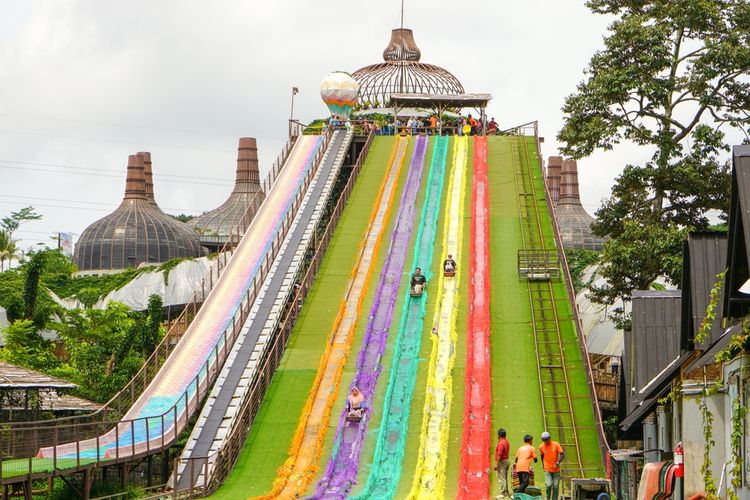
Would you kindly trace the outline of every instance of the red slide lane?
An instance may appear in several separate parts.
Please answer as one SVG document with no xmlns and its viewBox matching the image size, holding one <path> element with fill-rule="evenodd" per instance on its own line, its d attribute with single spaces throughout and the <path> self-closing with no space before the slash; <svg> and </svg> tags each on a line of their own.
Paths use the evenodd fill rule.
<svg viewBox="0 0 750 500">
<path fill-rule="evenodd" d="M 489 237 L 489 208 L 487 162 L 487 137 L 474 137 L 474 145 L 471 222 L 469 303 L 467 338 L 467 355 L 465 375 L 465 395 L 460 474 L 457 499 L 488 499 L 490 494 L 489 471 L 490 467 L 491 401 L 490 372 L 490 329 L 489 292 L 490 288 Z"/>
</svg>

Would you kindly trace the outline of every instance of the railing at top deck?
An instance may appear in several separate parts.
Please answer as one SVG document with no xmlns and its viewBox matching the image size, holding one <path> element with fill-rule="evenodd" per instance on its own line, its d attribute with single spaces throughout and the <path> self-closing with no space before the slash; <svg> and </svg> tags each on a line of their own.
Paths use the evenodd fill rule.
<svg viewBox="0 0 750 500">
<path fill-rule="evenodd" d="M 191 417 L 200 407 L 200 402 L 209 390 L 230 350 L 270 269 L 296 214 L 305 192 L 327 149 L 331 136 L 328 130 L 308 172 L 273 240 L 258 271 L 227 328 L 202 367 L 175 404 L 160 415 L 122 421 L 118 418 L 128 410 L 153 379 L 169 355 L 175 348 L 206 295 L 215 285 L 232 254 L 231 250 L 240 240 L 251 221 L 249 209 L 220 254 L 191 301 L 143 367 L 130 382 L 97 412 L 79 417 L 71 417 L 48 421 L 9 423 L 0 427 L 0 483 L 9 483 L 25 477 L 49 476 L 50 470 L 75 469 L 100 463 L 128 460 L 162 450 L 175 441 Z M 270 191 L 296 141 L 295 135 L 287 144 L 263 183 L 264 195 Z M 35 456 L 41 448 L 52 448 L 53 456 L 45 461 L 35 462 Z M 58 457 L 58 444 L 74 443 L 74 451 Z M 114 434 L 115 446 L 103 455 L 100 450 Z M 136 441 L 135 436 L 141 429 L 145 430 L 145 442 Z M 95 446 L 95 453 L 80 448 L 83 441 L 85 447 Z M 122 436 L 130 436 L 130 443 L 120 444 Z"/>
<path fill-rule="evenodd" d="M 573 312 L 578 341 L 586 373 L 589 394 L 594 406 L 593 411 L 599 442 L 600 451 L 603 463 L 609 477 L 609 458 L 610 450 L 603 427 L 600 408 L 592 368 L 584 334 L 583 326 L 576 303 L 576 296 L 568 264 L 560 234 L 560 230 L 555 216 L 555 212 L 546 182 L 542 182 L 545 192 L 545 198 L 554 230 L 554 236 L 562 272 Z M 534 121 L 501 131 L 501 134 L 508 135 L 529 136 L 534 137 L 542 174 L 544 170 L 541 153 L 541 139 L 538 132 L 538 122 Z"/>
</svg>

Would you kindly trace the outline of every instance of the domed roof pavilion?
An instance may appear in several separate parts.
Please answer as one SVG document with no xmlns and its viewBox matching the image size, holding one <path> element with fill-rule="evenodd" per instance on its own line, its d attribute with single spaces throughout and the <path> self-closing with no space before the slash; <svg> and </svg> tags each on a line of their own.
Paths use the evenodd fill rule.
<svg viewBox="0 0 750 500">
<path fill-rule="evenodd" d="M 175 258 L 189 258 L 202 256 L 203 251 L 197 236 L 188 226 L 168 216 L 161 211 L 147 193 L 144 161 L 147 156 L 150 165 L 150 154 L 144 153 L 129 156 L 125 194 L 122 203 L 114 212 L 94 222 L 84 230 L 75 247 L 74 260 L 80 274 L 104 274 L 137 267 L 143 263 L 162 263 Z"/>
</svg>

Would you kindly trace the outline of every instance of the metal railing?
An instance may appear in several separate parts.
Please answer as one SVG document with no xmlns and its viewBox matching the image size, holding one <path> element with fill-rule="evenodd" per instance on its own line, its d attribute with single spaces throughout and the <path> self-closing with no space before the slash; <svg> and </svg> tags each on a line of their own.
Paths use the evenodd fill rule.
<svg viewBox="0 0 750 500">
<path fill-rule="evenodd" d="M 153 379 L 163 363 L 176 346 L 178 338 L 187 328 L 199 307 L 195 301 L 186 309 L 154 353 L 130 383 L 99 411 L 82 417 L 72 417 L 48 421 L 6 424 L 0 428 L 0 479 L 4 485 L 28 478 L 47 477 L 61 470 L 77 470 L 104 463 L 128 461 L 160 451 L 172 444 L 193 415 L 199 410 L 201 401 L 211 387 L 245 320 L 302 201 L 305 192 L 322 159 L 331 137 L 328 131 L 290 208 L 282 221 L 258 271 L 219 342 L 215 346 L 198 373 L 175 403 L 160 415 L 122 421 L 118 418 L 127 410 Z M 212 290 L 232 254 L 226 250 L 219 256 L 208 277 L 208 288 Z M 271 188 L 292 148 L 294 141 L 290 141 L 264 183 L 265 190 Z M 52 456 L 45 459 L 34 461 L 40 449 L 51 449 Z M 206 297 L 206 283 L 204 278 L 200 298 Z M 145 441 L 135 440 L 138 433 L 145 434 Z M 250 226 L 250 220 L 243 220 L 244 225 Z M 102 446 L 108 447 L 106 452 L 102 452 Z M 131 440 L 123 444 L 123 438 Z"/>
<path fill-rule="evenodd" d="M 561 269 L 572 308 L 579 347 L 585 368 L 590 397 L 593 404 L 594 419 L 597 430 L 602 461 L 605 465 L 608 478 L 610 474 L 609 459 L 610 450 L 603 427 L 600 408 L 589 355 L 587 349 L 583 326 L 576 303 L 576 296 L 560 233 L 547 183 L 543 182 L 546 202 L 554 230 L 554 236 L 558 252 Z M 534 121 L 514 127 L 503 132 L 512 135 L 531 135 L 535 138 L 537 154 L 541 165 L 541 143 L 538 131 L 538 122 Z M 542 171 L 545 169 L 542 164 Z"/>
<path fill-rule="evenodd" d="M 325 227 L 321 235 L 315 232 L 315 237 L 311 239 L 308 248 L 314 252 L 306 267 L 301 268 L 294 282 L 298 285 L 291 298 L 287 302 L 280 321 L 269 346 L 260 360 L 255 378 L 251 381 L 248 396 L 238 411 L 239 417 L 225 440 L 226 445 L 213 455 L 201 457 L 176 458 L 173 470 L 174 495 L 207 495 L 215 491 L 230 473 L 240 453 L 275 372 L 281 360 L 304 301 L 311 288 L 334 233 L 360 172 L 374 135 L 370 132 L 363 147 Z M 177 475 L 180 468 L 192 478 L 203 473 L 203 481 L 197 486 L 192 485 L 185 491 L 175 489 L 179 479 Z M 210 469 L 209 462 L 215 462 Z"/>
</svg>

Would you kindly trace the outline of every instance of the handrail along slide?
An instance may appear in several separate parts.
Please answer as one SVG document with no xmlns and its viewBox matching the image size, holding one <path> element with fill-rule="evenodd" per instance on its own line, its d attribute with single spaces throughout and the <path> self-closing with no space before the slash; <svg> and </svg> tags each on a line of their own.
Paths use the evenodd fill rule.
<svg viewBox="0 0 750 500">
<path fill-rule="evenodd" d="M 239 456 L 278 366 L 281 361 L 295 324 L 301 311 L 301 306 L 311 289 L 338 224 L 360 173 L 373 139 L 374 134 L 370 133 L 332 210 L 325 228 L 317 232 L 308 247 L 312 254 L 311 259 L 299 271 L 294 281 L 299 285 L 287 304 L 276 332 L 258 364 L 259 368 L 250 384 L 248 395 L 238 410 L 237 425 L 233 426 L 226 438 L 226 444 L 216 455 L 213 473 L 208 474 L 209 457 L 176 458 L 173 471 L 183 468 L 193 474 L 195 469 L 204 468 L 204 476 L 209 476 L 209 481 L 190 489 L 190 493 L 206 495 L 213 493 L 230 474 Z M 178 481 L 175 476 L 173 485 Z"/>
<path fill-rule="evenodd" d="M 250 395 L 251 384 L 258 374 L 259 364 L 279 330 L 279 326 L 285 311 L 295 306 L 291 301 L 305 265 L 305 255 L 311 255 L 313 240 L 322 223 L 321 216 L 332 202 L 330 196 L 337 179 L 352 137 L 352 131 L 336 130 L 331 140 L 323 161 L 305 195 L 304 201 L 267 278 L 246 322 L 192 431 L 178 464 L 179 481 L 175 487 L 181 491 L 189 489 L 190 485 L 200 487 L 214 472 L 214 465 L 220 449 L 228 443 L 227 439 L 235 426 L 241 423 L 237 410 Z M 200 467 L 196 467 L 196 462 L 190 457 L 201 457 Z M 207 468 L 202 461 L 208 462 Z"/>
<path fill-rule="evenodd" d="M 289 228 L 307 186 L 321 159 L 331 134 L 326 134 L 317 149 L 284 218 L 280 222 L 249 287 L 241 299 L 228 327 L 223 332 L 195 376 L 175 402 L 158 415 L 141 416 L 126 420 L 119 419 L 124 407 L 131 406 L 156 374 L 169 355 L 178 345 L 175 330 L 187 327 L 191 318 L 199 311 L 196 301 L 186 309 L 139 374 L 101 410 L 90 416 L 6 426 L 0 430 L 0 446 L 3 456 L 15 459 L 0 462 L 0 474 L 3 484 L 56 475 L 65 470 L 73 472 L 106 463 L 125 462 L 163 450 L 172 444 L 191 417 L 200 407 L 200 403 L 216 377 L 225 358 L 244 321 L 285 235 Z M 293 149 L 291 140 L 263 183 L 264 193 L 267 194 Z M 223 251 L 215 265 L 217 282 L 227 264 L 229 252 Z M 239 240 L 241 226 L 249 227 L 249 216 L 247 212 L 241 224 L 225 246 L 227 250 Z M 215 288 L 213 267 L 208 277 L 209 290 Z M 206 296 L 205 280 L 202 289 L 196 296 L 202 299 Z M 145 442 L 136 439 L 136 434 L 145 435 Z M 61 443 L 70 443 L 62 448 Z"/>
<path fill-rule="evenodd" d="M 597 431 L 601 458 L 607 469 L 607 476 L 609 477 L 609 458 L 610 449 L 606 437 L 601 417 L 601 413 L 589 355 L 584 334 L 583 324 L 576 306 L 576 293 L 573 287 L 569 267 L 562 242 L 558 225 L 547 184 L 542 182 L 544 190 L 547 207 L 554 230 L 554 234 L 562 275 L 567 289 L 568 297 L 572 307 L 578 342 L 585 369 L 590 398 L 593 404 L 593 409 L 595 424 Z M 503 132 L 512 135 L 533 135 L 536 145 L 536 150 L 541 162 L 541 139 L 538 132 L 538 122 L 534 121 L 514 127 Z"/>
<path fill-rule="evenodd" d="M 541 402 L 542 415 L 546 429 L 556 434 L 569 458 L 573 458 L 575 474 L 586 478 L 580 448 L 569 383 L 563 344 L 553 286 L 550 279 L 538 279 L 528 278 L 528 290 L 532 320 L 534 346 L 537 359 L 537 373 Z M 523 245 L 525 250 L 545 251 L 544 237 L 535 189 L 533 172 L 526 139 L 522 137 L 511 141 L 512 156 L 516 161 L 514 168 L 517 198 Z M 571 471 L 570 460 L 564 462 L 565 477 L 569 479 Z M 522 142 L 523 146 L 518 148 L 517 142 Z"/>
</svg>

